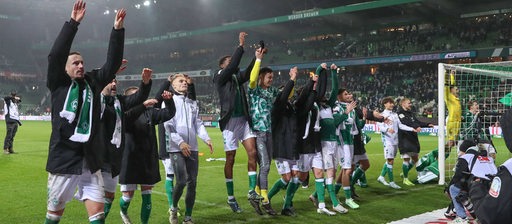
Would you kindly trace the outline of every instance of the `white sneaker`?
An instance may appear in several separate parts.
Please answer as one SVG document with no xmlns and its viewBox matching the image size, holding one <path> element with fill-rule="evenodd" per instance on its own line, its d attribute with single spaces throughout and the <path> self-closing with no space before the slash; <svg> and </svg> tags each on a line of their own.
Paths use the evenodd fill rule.
<svg viewBox="0 0 512 224">
<path fill-rule="evenodd" d="M 381 183 L 386 186 L 389 186 L 389 184 L 385 179 L 383 176 L 379 176 L 377 179 L 377 181 Z"/>
<path fill-rule="evenodd" d="M 173 210 L 174 209 L 169 209 L 169 220 L 170 224 L 178 224 L 178 211 L 177 209 Z"/>
<path fill-rule="evenodd" d="M 124 224 L 131 224 L 131 221 L 128 215 L 129 214 L 125 214 L 121 211 L 120 210 L 120 215 L 122 219 L 123 223 Z"/>
<path fill-rule="evenodd" d="M 348 209 L 344 208 L 341 204 L 336 205 L 338 206 L 333 207 L 333 210 L 339 213 L 344 214 L 348 212 Z"/>
<path fill-rule="evenodd" d="M 350 199 L 346 199 L 345 202 L 345 204 L 351 208 L 352 209 L 358 209 L 359 207 L 360 206 L 356 203 L 354 201 L 351 197 Z"/>
<path fill-rule="evenodd" d="M 390 182 L 389 185 L 389 187 L 396 189 L 401 189 L 401 187 L 394 182 Z"/>
<path fill-rule="evenodd" d="M 325 208 L 318 208 L 317 211 L 318 214 L 326 214 L 330 216 L 332 216 L 336 215 L 336 213 L 331 211 L 324 207 Z"/>
</svg>

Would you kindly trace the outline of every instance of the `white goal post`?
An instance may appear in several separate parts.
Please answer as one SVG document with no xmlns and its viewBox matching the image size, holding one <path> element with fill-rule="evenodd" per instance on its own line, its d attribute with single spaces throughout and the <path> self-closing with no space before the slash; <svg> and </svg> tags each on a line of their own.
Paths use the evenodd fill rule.
<svg viewBox="0 0 512 224">
<path fill-rule="evenodd" d="M 498 112 L 503 110 L 504 105 L 498 101 L 507 94 L 512 92 L 512 61 L 506 61 L 504 62 L 478 63 L 468 64 L 452 64 L 438 63 L 438 147 L 438 151 L 439 185 L 444 185 L 447 178 L 451 178 L 451 176 L 447 176 L 447 171 L 451 172 L 454 164 L 447 164 L 447 162 L 456 161 L 457 149 L 456 145 L 452 150 L 447 160 L 445 158 L 447 139 L 447 126 L 446 122 L 448 105 L 445 102 L 445 95 L 449 89 L 444 88 L 448 86 L 456 86 L 460 92 L 457 99 L 461 105 L 461 118 L 467 110 L 468 106 L 468 102 L 479 101 L 485 106 L 493 110 Z M 462 128 L 459 128 L 459 132 L 457 132 L 457 141 L 461 138 L 460 133 Z"/>
</svg>

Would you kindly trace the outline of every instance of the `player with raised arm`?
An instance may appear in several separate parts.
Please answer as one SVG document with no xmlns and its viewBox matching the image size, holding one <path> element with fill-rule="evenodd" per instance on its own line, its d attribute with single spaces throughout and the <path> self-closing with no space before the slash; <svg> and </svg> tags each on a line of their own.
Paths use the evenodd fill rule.
<svg viewBox="0 0 512 224">
<path fill-rule="evenodd" d="M 448 110 L 448 116 L 446 126 L 446 133 L 448 142 L 446 146 L 447 148 L 447 152 L 450 152 L 452 147 L 456 145 L 459 137 L 459 133 L 461 125 L 461 120 L 462 110 L 460 101 L 459 96 L 459 90 L 456 85 L 455 74 L 455 70 L 449 73 L 451 74 L 447 74 L 448 82 L 445 86 L 444 97 L 445 103 Z"/>
<path fill-rule="evenodd" d="M 139 89 L 135 95 L 125 96 L 121 94 L 117 94 L 117 80 L 115 79 L 104 88 L 102 92 L 102 106 L 101 121 L 98 130 L 98 134 L 93 140 L 95 146 L 104 150 L 103 154 L 103 165 L 101 169 L 104 184 L 105 194 L 105 204 L 104 208 L 105 214 L 105 219 L 108 215 L 115 196 L 116 188 L 118 183 L 121 166 L 122 155 L 124 150 L 124 139 L 126 126 L 123 111 L 126 111 L 135 106 L 144 102 L 149 95 L 151 88 L 151 69 L 144 68 L 141 75 L 142 79 Z M 125 64 L 125 59 L 122 63 Z M 124 68 L 123 66 L 120 70 Z"/>
<path fill-rule="evenodd" d="M 279 92 L 278 88 L 272 86 L 274 75 L 272 69 L 265 67 L 260 69 L 261 61 L 267 48 L 260 48 L 255 51 L 256 60 L 252 69 L 248 89 L 249 97 L 250 113 L 253 125 L 253 130 L 256 136 L 256 147 L 258 154 L 259 171 L 257 185 L 257 190 L 263 198 L 262 203 L 263 210 L 270 215 L 276 215 L 276 212 L 272 208 L 268 196 L 268 175 L 270 170 L 271 160 L 273 150 L 272 143 L 271 120 L 271 113 L 274 102 Z M 257 213 L 261 215 L 262 214 L 261 210 L 256 209 Z M 259 45 L 264 45 L 261 41 Z"/>
<path fill-rule="evenodd" d="M 241 72 L 238 66 L 244 52 L 245 39 L 248 34 L 244 32 L 239 32 L 239 44 L 232 56 L 224 56 L 219 61 L 220 70 L 215 74 L 213 79 L 218 93 L 221 110 L 219 124 L 224 140 L 224 148 L 226 156 L 226 162 L 224 168 L 228 198 L 227 202 L 233 212 L 240 213 L 242 210 L 239 205 L 234 196 L 233 169 L 236 152 L 240 140 L 247 153 L 248 159 L 248 168 L 249 184 L 248 199 L 251 205 L 256 211 L 260 210 L 259 204 L 263 198 L 256 193 L 255 189 L 257 180 L 257 164 L 256 137 L 252 131 L 252 120 L 249 114 L 248 104 L 244 85 L 250 78 L 250 74 L 256 59 L 254 58 L 245 71 Z"/>
<path fill-rule="evenodd" d="M 48 57 L 47 87 L 50 91 L 51 97 L 52 130 L 51 134 L 46 168 L 48 172 L 47 211 L 45 223 L 59 223 L 67 203 L 74 197 L 84 202 L 90 223 L 104 223 L 104 189 L 100 171 L 102 160 L 100 150 L 91 144 L 90 138 L 97 134 L 97 124 L 101 115 L 100 93 L 105 86 L 114 79 L 115 75 L 122 63 L 124 43 L 124 30 L 123 23 L 127 12 L 123 9 L 118 10 L 115 16 L 114 25 L 111 32 L 106 63 L 100 68 L 85 73 L 84 61 L 80 53 L 70 51 L 73 40 L 78 30 L 79 25 L 85 15 L 87 5 L 81 0 L 77 0 L 73 6 L 70 21 L 65 22 L 53 45 Z"/>
</svg>

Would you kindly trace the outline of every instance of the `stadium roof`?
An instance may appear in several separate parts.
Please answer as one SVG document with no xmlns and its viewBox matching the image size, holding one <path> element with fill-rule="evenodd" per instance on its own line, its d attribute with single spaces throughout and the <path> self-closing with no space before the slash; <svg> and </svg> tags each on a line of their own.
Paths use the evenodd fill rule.
<svg viewBox="0 0 512 224">
<path fill-rule="evenodd" d="M 87 2 L 87 11 L 86 20 L 92 20 L 96 22 L 111 23 L 111 18 L 115 9 L 122 7 L 128 8 L 127 27 L 137 27 L 137 33 L 128 33 L 126 37 L 151 37 L 179 31 L 192 31 L 215 27 L 230 26 L 284 16 L 291 16 L 309 12 L 317 12 L 323 9 L 340 9 L 339 11 L 309 18 L 293 19 L 279 23 L 268 23 L 263 26 L 251 25 L 258 28 L 252 30 L 261 32 L 267 35 L 287 36 L 306 31 L 333 28 L 341 30 L 359 29 L 363 27 L 377 27 L 387 24 L 408 23 L 422 21 L 435 21 L 441 19 L 459 18 L 464 14 L 511 8 L 509 0 L 391 0 L 367 1 L 345 0 L 341 1 L 325 0 L 288 0 L 284 1 L 268 0 L 249 1 L 233 0 L 188 0 L 184 1 L 172 0 L 96 0 Z M 2 7 L 0 11 L 0 19 L 18 19 L 30 23 L 46 25 L 55 21 L 47 17 L 56 17 L 60 19 L 69 18 L 70 10 L 74 0 L 3 0 Z M 356 5 L 364 5 L 369 7 L 360 7 Z M 101 19 L 108 16 L 110 19 Z M 386 2 L 387 6 L 381 4 Z"/>
<path fill-rule="evenodd" d="M 250 35 L 250 43 L 255 43 L 259 40 L 285 40 L 295 36 L 302 36 L 324 32 L 355 33 L 359 31 L 368 31 L 395 24 L 419 24 L 425 22 L 435 23 L 441 21 L 445 22 L 466 16 L 487 15 L 511 11 L 510 0 L 383 0 L 367 1 L 345 0 L 262 0 L 256 1 L 241 0 L 86 0 L 87 12 L 73 45 L 80 50 L 82 46 L 106 47 L 107 30 L 112 27 L 114 10 L 123 7 L 128 9 L 128 15 L 125 22 L 127 28 L 125 45 L 144 50 L 145 43 L 165 43 L 165 50 L 176 49 L 186 50 L 190 45 L 194 47 L 207 45 L 224 46 L 235 41 L 238 31 L 247 31 Z M 22 50 L 28 46 L 33 50 L 41 49 L 34 57 L 44 59 L 60 28 L 60 25 L 70 17 L 70 13 L 74 0 L 2 0 L 0 11 L 0 28 L 3 32 L 0 38 L 0 55 L 17 54 L 22 58 L 27 54 Z"/>
</svg>

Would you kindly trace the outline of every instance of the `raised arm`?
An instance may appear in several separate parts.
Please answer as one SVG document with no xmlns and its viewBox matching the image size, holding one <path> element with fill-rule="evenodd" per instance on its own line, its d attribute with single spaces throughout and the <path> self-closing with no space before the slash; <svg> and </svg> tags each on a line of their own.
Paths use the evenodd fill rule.
<svg viewBox="0 0 512 224">
<path fill-rule="evenodd" d="M 143 103 L 149 96 L 151 90 L 152 82 L 151 78 L 152 72 L 152 70 L 148 68 L 144 68 L 142 71 L 141 75 L 142 77 L 142 81 L 139 87 L 139 91 L 138 91 L 131 95 L 126 96 L 125 99 L 124 104 L 125 110 L 126 110 L 139 104 Z"/>
<path fill-rule="evenodd" d="M 239 45 L 231 57 L 231 59 L 229 63 L 226 67 L 221 70 L 220 70 L 218 74 L 215 74 L 214 81 L 215 82 L 219 84 L 222 84 L 228 82 L 231 78 L 232 74 L 234 74 L 238 69 L 239 64 L 243 55 L 244 51 L 243 47 L 245 43 L 245 37 L 248 34 L 244 32 L 240 32 L 239 35 Z"/>
<path fill-rule="evenodd" d="M 47 82 L 47 86 L 51 91 L 61 85 L 69 85 L 70 79 L 65 70 L 67 59 L 70 52 L 71 46 L 78 29 L 78 26 L 83 18 L 85 14 L 85 10 L 86 4 L 81 0 L 77 0 L 74 4 L 71 14 L 71 19 L 64 24 L 54 43 L 48 56 Z"/>
<path fill-rule="evenodd" d="M 114 26 L 111 32 L 106 62 L 99 70 L 97 75 L 93 78 L 97 80 L 100 86 L 104 86 L 114 78 L 116 73 L 121 66 L 123 57 L 124 47 L 124 36 L 125 32 L 123 24 L 124 24 L 124 19 L 126 15 L 126 9 L 119 9 L 115 17 Z"/>
<path fill-rule="evenodd" d="M 171 85 L 171 76 L 169 76 L 168 79 L 162 82 L 155 96 L 155 98 L 158 102 L 155 105 L 156 108 L 160 108 L 162 106 L 163 100 L 162 94 L 164 91 L 168 91 L 172 88 Z"/>
<path fill-rule="evenodd" d="M 296 107 L 298 108 L 302 108 L 309 98 L 310 94 L 313 90 L 313 88 L 316 82 L 312 78 L 303 88 L 296 100 L 295 103 Z M 315 95 L 316 97 L 316 94 Z M 308 111 L 309 113 L 309 110 Z"/>
<path fill-rule="evenodd" d="M 195 101 L 196 101 L 197 97 L 196 98 L 196 93 L 195 86 L 192 80 L 192 78 L 187 75 L 186 74 L 186 79 L 188 86 L 187 93 L 187 97 L 192 100 Z"/>
<path fill-rule="evenodd" d="M 335 64 L 332 64 L 331 67 L 331 78 L 332 86 L 330 98 L 329 97 L 328 104 L 329 106 L 334 107 L 337 99 L 337 95 L 339 86 L 338 87 L 337 70 L 336 71 L 337 67 Z"/>
<path fill-rule="evenodd" d="M 317 98 L 318 100 L 324 97 L 325 95 L 328 77 L 327 73 L 326 75 L 326 70 L 321 65 L 317 67 L 315 74 L 316 75 L 318 76 L 317 87 Z"/>
<path fill-rule="evenodd" d="M 292 67 L 294 68 L 291 68 L 289 73 L 290 77 L 290 79 L 285 85 L 284 89 L 279 94 L 274 103 L 274 110 L 279 111 L 283 108 L 287 106 L 286 105 L 288 101 L 289 94 L 290 94 L 294 87 L 296 76 L 298 72 L 298 68 L 296 67 Z"/>
<path fill-rule="evenodd" d="M 151 120 L 154 125 L 162 123 L 169 120 L 173 118 L 176 112 L 174 101 L 172 98 L 173 94 L 168 91 L 164 91 L 162 94 L 162 98 L 163 98 L 165 104 L 165 108 L 159 110 L 154 108 L 153 110 L 154 110 L 152 114 Z"/>
<path fill-rule="evenodd" d="M 251 89 L 255 89 L 258 83 L 258 77 L 260 69 L 261 61 L 263 57 L 263 49 L 259 48 L 255 51 L 255 55 L 256 59 L 253 67 L 250 74 L 249 87 Z"/>
</svg>

